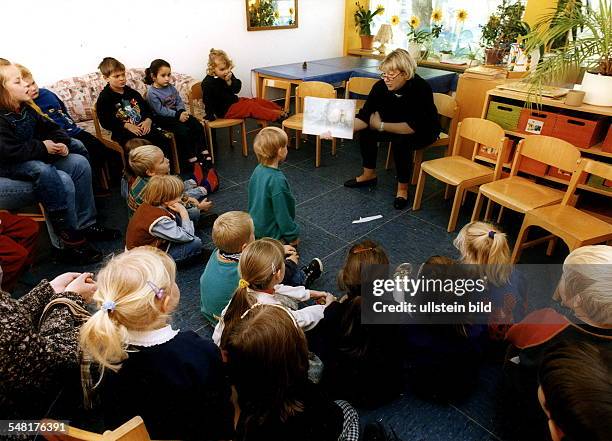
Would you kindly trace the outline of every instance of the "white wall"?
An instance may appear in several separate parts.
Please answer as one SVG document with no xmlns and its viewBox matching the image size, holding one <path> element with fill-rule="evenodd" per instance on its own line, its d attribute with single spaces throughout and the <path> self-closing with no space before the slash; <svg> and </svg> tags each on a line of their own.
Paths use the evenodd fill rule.
<svg viewBox="0 0 612 441">
<path fill-rule="evenodd" d="M 65 77 L 76 76 L 95 71 L 103 56 L 114 56 L 128 67 L 147 67 L 154 58 L 167 59 L 174 71 L 189 74 L 198 79 L 203 78 L 208 51 L 213 47 L 226 50 L 236 65 L 233 73 L 244 82 L 241 95 L 251 96 L 251 68 L 340 56 L 342 51 L 345 0 L 298 0 L 298 29 L 247 32 L 245 0 L 33 0 L 25 6 L 17 1 L 3 2 L 0 36 L 0 57 L 28 66 L 39 85 L 49 84 Z"/>
</svg>

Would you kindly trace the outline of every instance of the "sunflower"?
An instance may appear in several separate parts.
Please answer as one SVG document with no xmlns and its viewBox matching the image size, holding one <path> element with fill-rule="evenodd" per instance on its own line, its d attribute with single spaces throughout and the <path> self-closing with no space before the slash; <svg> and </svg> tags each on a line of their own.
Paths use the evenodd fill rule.
<svg viewBox="0 0 612 441">
<path fill-rule="evenodd" d="M 420 20 L 419 17 L 413 15 L 410 19 L 409 23 L 410 27 L 414 29 L 418 28 L 420 24 Z"/>
<path fill-rule="evenodd" d="M 399 16 L 397 15 L 393 15 L 391 18 L 390 22 L 392 26 L 395 26 L 399 24 L 400 22 Z"/>
<path fill-rule="evenodd" d="M 436 23 L 437 23 L 441 22 L 443 18 L 443 14 L 441 9 L 439 8 L 435 8 L 437 9 L 434 9 L 431 16 L 431 20 Z"/>
<path fill-rule="evenodd" d="M 463 9 L 459 9 L 456 15 L 457 21 L 462 22 L 463 22 L 467 19 L 468 15 L 467 11 Z"/>
<path fill-rule="evenodd" d="M 385 9 L 383 5 L 382 4 L 378 4 L 377 6 L 377 10 L 380 10 L 379 14 L 380 13 L 384 13 Z"/>
</svg>

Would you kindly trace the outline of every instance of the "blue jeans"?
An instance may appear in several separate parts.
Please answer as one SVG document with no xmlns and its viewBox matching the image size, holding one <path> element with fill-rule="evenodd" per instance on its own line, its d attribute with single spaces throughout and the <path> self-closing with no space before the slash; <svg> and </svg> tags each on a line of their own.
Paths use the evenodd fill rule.
<svg viewBox="0 0 612 441">
<path fill-rule="evenodd" d="M 304 271 L 295 264 L 292 260 L 286 259 L 285 262 L 285 274 L 282 283 L 289 286 L 304 286 L 306 278 Z"/>
<path fill-rule="evenodd" d="M 195 237 L 193 241 L 185 243 L 173 243 L 169 246 L 168 253 L 177 263 L 185 260 L 197 255 L 201 253 L 202 247 L 202 242 L 199 237 Z"/>
</svg>

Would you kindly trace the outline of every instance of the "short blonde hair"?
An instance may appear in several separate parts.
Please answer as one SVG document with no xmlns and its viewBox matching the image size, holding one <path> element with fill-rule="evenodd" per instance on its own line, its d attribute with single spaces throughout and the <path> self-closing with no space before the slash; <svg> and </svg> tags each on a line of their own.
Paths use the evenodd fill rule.
<svg viewBox="0 0 612 441">
<path fill-rule="evenodd" d="M 153 247 L 144 246 L 134 248 L 112 258 L 99 273 L 97 279 L 97 288 L 93 298 L 99 310 L 82 326 L 80 333 L 80 343 L 84 351 L 103 367 L 116 371 L 121 367 L 121 362 L 128 358 L 127 347 L 127 330 L 141 331 L 159 328 L 167 323 L 169 317 L 159 309 L 164 295 L 170 295 L 174 288 L 176 269 L 174 261 L 165 253 Z M 115 305 L 111 308 L 101 307 L 105 305 Z"/>
<path fill-rule="evenodd" d="M 208 58 L 207 67 L 207 74 L 213 76 L 215 75 L 214 70 L 216 66 L 217 59 L 221 59 L 226 65 L 231 70 L 234 66 L 233 61 L 229 57 L 225 51 L 218 49 L 211 48 Z"/>
<path fill-rule="evenodd" d="M 466 224 L 460 231 L 453 243 L 461 254 L 461 263 L 481 265 L 484 272 L 481 276 L 486 276 L 489 282 L 497 286 L 501 286 L 509 281 L 512 270 L 510 255 L 510 251 L 505 233 L 491 223 L 477 221 Z"/>
<path fill-rule="evenodd" d="M 180 197 L 184 191 L 184 182 L 179 178 L 172 175 L 156 175 L 151 177 L 149 181 L 146 185 L 143 192 L 143 202 L 153 206 L 159 206 L 165 203 Z"/>
<path fill-rule="evenodd" d="M 262 129 L 256 136 L 254 142 L 254 150 L 259 162 L 260 163 L 266 165 L 270 164 L 276 159 L 279 150 L 287 146 L 288 142 L 288 136 L 281 128 L 269 126 Z"/>
<path fill-rule="evenodd" d="M 596 324 L 607 325 L 612 325 L 612 247 L 604 245 L 594 245 L 577 248 L 569 254 L 563 264 L 563 274 L 558 286 L 563 292 L 564 301 L 576 299 L 576 302 L 568 302 L 571 304 L 578 303 L 584 313 Z"/>
<path fill-rule="evenodd" d="M 407 74 L 409 80 L 413 78 L 417 67 L 417 63 L 407 50 L 399 48 L 388 54 L 380 64 L 379 69 L 384 72 L 392 70 L 398 70 Z"/>
<path fill-rule="evenodd" d="M 116 59 L 112 57 L 105 57 L 101 62 L 98 67 L 98 68 L 104 77 L 108 77 L 114 72 L 125 72 L 125 65 Z"/>
<path fill-rule="evenodd" d="M 155 166 L 154 158 L 156 154 L 161 153 L 163 157 L 163 151 L 158 147 L 150 144 L 137 147 L 129 151 L 128 161 L 130 168 L 136 176 L 147 177 L 147 171 L 152 170 Z"/>
<path fill-rule="evenodd" d="M 19 69 L 22 79 L 27 80 L 33 80 L 33 76 L 30 70 L 24 66 L 20 64 L 15 64 L 15 66 Z"/>
<path fill-rule="evenodd" d="M 254 226 L 253 221 L 249 213 L 241 211 L 229 211 L 219 216 L 214 222 L 212 230 L 212 239 L 215 247 L 222 251 L 230 253 L 238 253 L 242 251 L 242 246 L 248 244 L 254 231 Z"/>
</svg>

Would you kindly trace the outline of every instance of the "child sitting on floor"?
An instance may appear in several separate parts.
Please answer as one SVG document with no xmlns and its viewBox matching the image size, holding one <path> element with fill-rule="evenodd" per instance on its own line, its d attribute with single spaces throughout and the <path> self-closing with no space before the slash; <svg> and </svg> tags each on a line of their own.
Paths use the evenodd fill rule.
<svg viewBox="0 0 612 441">
<path fill-rule="evenodd" d="M 231 211 L 223 214 L 214 222 L 212 233 L 212 239 L 216 249 L 212 254 L 200 279 L 201 311 L 208 322 L 216 326 L 218 318 L 231 299 L 239 283 L 238 264 L 242 251 L 247 245 L 255 240 L 253 222 L 248 213 L 239 211 Z M 292 246 L 284 245 L 285 259 L 285 268 L 291 267 L 308 274 L 297 277 L 305 280 L 304 286 L 308 288 L 314 280 L 315 272 L 308 269 L 318 267 L 320 259 L 314 259 L 305 269 L 296 269 L 299 257 Z M 287 271 L 285 271 L 284 284 L 291 285 L 292 276 L 287 277 Z"/>
<path fill-rule="evenodd" d="M 211 49 L 209 54 L 206 77 L 202 81 L 203 100 L 206 111 L 206 119 L 211 121 L 217 118 L 235 118 L 240 119 L 248 117 L 268 121 L 275 121 L 287 116 L 275 102 L 259 98 L 240 98 L 236 95 L 241 89 L 241 81 L 232 74 L 233 63 L 224 50 Z"/>
<path fill-rule="evenodd" d="M 233 411 L 230 399 L 231 391 L 225 375 L 220 352 L 213 343 L 198 336 L 195 332 L 174 330 L 170 324 L 170 315 L 176 310 L 181 294 L 175 280 L 176 272 L 175 263 L 164 253 L 151 247 L 140 247 L 114 257 L 99 273 L 94 297 L 98 310 L 82 327 L 80 340 L 82 349 L 101 367 L 100 394 L 106 428 L 116 428 L 137 414 L 143 418 L 150 436 L 156 439 L 233 439 Z"/>
<path fill-rule="evenodd" d="M 195 169 L 200 166 L 197 155 L 201 155 L 200 162 L 205 163 L 210 162 L 211 158 L 206 147 L 206 138 L 202 124 L 194 117 L 189 114 L 176 88 L 170 83 L 171 71 L 169 63 L 161 59 L 151 61 L 150 67 L 145 70 L 144 82 L 148 85 L 146 98 L 152 110 L 154 122 L 161 127 L 174 133 L 179 151 L 185 155 L 190 167 L 184 167 L 188 170 L 194 170 L 194 176 L 202 172 Z"/>
<path fill-rule="evenodd" d="M 194 226 L 185 207 L 180 201 L 184 190 L 183 182 L 177 177 L 169 175 L 157 175 L 151 177 L 144 190 L 143 201 L 129 222 L 126 233 L 126 248 L 129 250 L 133 248 L 145 245 L 153 246 L 167 252 L 177 262 L 185 261 L 201 254 L 202 250 L 202 243 L 200 238 L 195 235 Z"/>
<path fill-rule="evenodd" d="M 261 303 L 282 305 L 292 308 L 292 313 L 301 329 L 307 330 L 312 329 L 322 318 L 325 307 L 336 299 L 331 294 L 319 291 L 309 290 L 303 287 L 290 287 L 280 284 L 283 279 L 285 266 L 284 261 L 284 249 L 281 243 L 272 239 L 260 239 L 249 244 L 240 255 L 239 264 L 239 270 L 241 278 L 230 303 L 225 308 L 213 334 L 213 342 L 223 347 L 228 334 L 244 313 L 255 303 Z M 310 299 L 318 300 L 325 303 L 297 309 L 297 301 L 305 301 Z"/>
<path fill-rule="evenodd" d="M 168 175 L 170 171 L 169 161 L 164 155 L 161 149 L 152 145 L 144 145 L 132 149 L 129 153 L 129 168 L 126 172 L 128 179 L 128 192 L 127 197 L 128 215 L 130 219 L 142 203 L 144 189 L 152 176 L 161 175 Z M 214 205 L 206 197 L 209 191 L 206 187 L 198 186 L 193 179 L 184 181 L 185 190 L 182 199 L 188 207 L 190 218 L 193 222 L 198 223 L 198 228 L 210 227 L 218 215 L 205 213 Z"/>
</svg>

